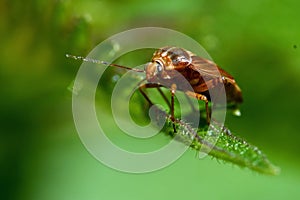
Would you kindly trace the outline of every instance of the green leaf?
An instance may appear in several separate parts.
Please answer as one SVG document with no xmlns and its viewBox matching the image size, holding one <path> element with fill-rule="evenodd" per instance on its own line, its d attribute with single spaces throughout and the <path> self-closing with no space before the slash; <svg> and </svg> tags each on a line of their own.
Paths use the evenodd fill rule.
<svg viewBox="0 0 300 200">
<path fill-rule="evenodd" d="M 160 109 L 158 112 L 160 112 L 158 116 L 165 117 L 167 121 L 164 127 L 163 131 L 175 139 L 188 145 L 202 154 L 207 154 L 215 158 L 230 162 L 240 166 L 245 167 L 263 174 L 276 175 L 280 173 L 280 168 L 276 166 L 271 163 L 263 152 L 257 147 L 249 143 L 244 139 L 237 136 L 231 133 L 229 129 L 216 123 L 211 122 L 209 128 L 207 125 L 203 128 L 194 128 L 189 124 L 179 119 L 176 119 L 175 122 L 172 121 L 170 116 Z M 175 126 L 176 132 L 174 131 L 173 122 Z M 159 117 L 156 119 L 159 121 Z"/>
</svg>

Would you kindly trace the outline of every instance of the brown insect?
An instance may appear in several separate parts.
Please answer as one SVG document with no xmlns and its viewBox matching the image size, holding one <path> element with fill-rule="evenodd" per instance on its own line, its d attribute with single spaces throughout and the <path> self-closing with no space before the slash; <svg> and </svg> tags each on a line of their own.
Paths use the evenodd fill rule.
<svg viewBox="0 0 300 200">
<path fill-rule="evenodd" d="M 174 97 L 177 90 L 184 92 L 188 96 L 192 97 L 205 102 L 207 121 L 209 124 L 210 120 L 209 102 L 210 100 L 208 90 L 222 86 L 224 86 L 227 98 L 227 103 L 235 105 L 242 103 L 242 97 L 241 90 L 233 78 L 229 73 L 217 66 L 214 62 L 200 57 L 189 51 L 182 48 L 174 47 L 164 47 L 155 51 L 150 63 L 147 64 L 144 70 L 126 67 L 115 64 L 110 64 L 106 62 L 78 56 L 67 55 L 67 57 L 71 57 L 75 59 L 79 59 L 95 63 L 105 64 L 111 66 L 128 69 L 133 71 L 146 73 L 146 77 L 140 84 L 139 89 L 141 93 L 149 103 L 154 105 L 144 90 L 150 88 L 157 88 L 159 92 L 163 97 L 169 106 L 170 110 L 171 120 L 175 122 L 174 109 Z M 170 103 L 162 91 L 160 87 L 166 87 L 170 89 L 171 95 L 171 101 Z M 192 87 L 193 91 L 181 84 L 179 78 L 183 76 Z M 141 83 L 146 80 L 146 83 Z M 174 131 L 176 131 L 174 125 Z"/>
</svg>

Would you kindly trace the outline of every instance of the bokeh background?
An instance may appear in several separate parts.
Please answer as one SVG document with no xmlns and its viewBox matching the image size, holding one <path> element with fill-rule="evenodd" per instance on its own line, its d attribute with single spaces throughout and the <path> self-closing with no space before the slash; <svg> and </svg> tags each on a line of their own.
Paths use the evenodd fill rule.
<svg viewBox="0 0 300 200">
<path fill-rule="evenodd" d="M 73 0 L 39 0 L 19 1 L 1 0 L 0 5 L 0 81 L 1 89 L 0 110 L 1 124 L 0 129 L 1 199 L 43 200 L 90 199 L 273 199 L 300 199 L 299 123 L 300 81 L 300 2 L 296 0 L 277 1 L 267 0 L 240 1 L 236 0 L 213 1 L 203 0 L 168 1 L 162 0 L 141 1 L 135 0 L 127 1 L 89 0 L 85 1 Z M 118 172 L 101 164 L 90 155 L 79 140 L 72 118 L 71 101 L 72 94 L 69 89 L 81 62 L 65 59 L 65 53 L 85 55 L 99 43 L 113 34 L 130 29 L 144 26 L 157 26 L 173 29 L 186 34 L 201 43 L 218 64 L 234 75 L 243 91 L 245 101 L 241 108 L 243 117 L 228 116 L 226 123 L 232 130 L 262 149 L 273 163 L 281 167 L 281 174 L 277 176 L 266 176 L 209 158 L 200 160 L 195 157 L 195 152 L 190 150 L 174 164 L 157 172 L 137 175 Z M 106 91 L 114 83 L 108 74 Z M 130 65 L 130 59 L 119 61 Z M 97 104 L 101 105 L 107 103 L 98 99 Z M 112 127 L 112 133 L 118 128 Z"/>
</svg>

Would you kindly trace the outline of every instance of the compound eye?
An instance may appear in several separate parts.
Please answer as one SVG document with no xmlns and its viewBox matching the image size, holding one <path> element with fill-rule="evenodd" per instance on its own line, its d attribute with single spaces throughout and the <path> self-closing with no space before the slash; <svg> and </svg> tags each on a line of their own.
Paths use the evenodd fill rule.
<svg viewBox="0 0 300 200">
<path fill-rule="evenodd" d="M 156 63 L 156 68 L 158 73 L 162 72 L 163 71 L 163 67 L 161 62 L 157 61 L 155 61 Z"/>
</svg>

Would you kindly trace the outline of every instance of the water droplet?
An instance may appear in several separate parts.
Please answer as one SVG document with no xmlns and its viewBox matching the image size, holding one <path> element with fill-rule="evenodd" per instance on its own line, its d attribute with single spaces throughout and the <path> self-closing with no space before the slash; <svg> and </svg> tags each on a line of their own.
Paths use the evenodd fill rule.
<svg viewBox="0 0 300 200">
<path fill-rule="evenodd" d="M 233 115 L 240 117 L 241 115 L 241 113 L 239 109 L 235 109 L 234 111 L 233 109 Z"/>
<path fill-rule="evenodd" d="M 120 76 L 116 74 L 116 76 L 115 74 L 112 78 L 112 82 L 114 82 L 114 83 L 118 81 L 120 78 Z"/>
</svg>

